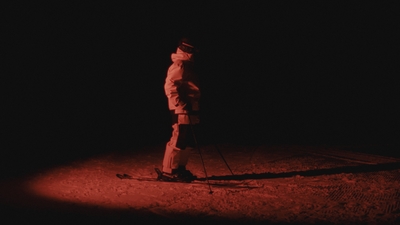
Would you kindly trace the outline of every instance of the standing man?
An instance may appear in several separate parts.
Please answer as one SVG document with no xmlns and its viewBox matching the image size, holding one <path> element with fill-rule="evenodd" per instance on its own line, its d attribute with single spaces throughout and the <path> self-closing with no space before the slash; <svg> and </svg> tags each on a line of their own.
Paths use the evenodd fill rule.
<svg viewBox="0 0 400 225">
<path fill-rule="evenodd" d="M 199 123 L 199 116 L 198 118 L 200 91 L 198 78 L 194 66 L 194 55 L 197 50 L 192 42 L 187 38 L 182 38 L 179 43 L 176 53 L 171 53 L 172 64 L 169 68 L 167 74 L 164 87 L 166 95 L 168 99 L 168 104 L 172 117 L 172 135 L 166 146 L 163 162 L 163 178 L 176 181 L 190 181 L 196 178 L 186 167 L 191 149 L 195 148 L 195 144 L 192 132 L 192 126 Z"/>
</svg>

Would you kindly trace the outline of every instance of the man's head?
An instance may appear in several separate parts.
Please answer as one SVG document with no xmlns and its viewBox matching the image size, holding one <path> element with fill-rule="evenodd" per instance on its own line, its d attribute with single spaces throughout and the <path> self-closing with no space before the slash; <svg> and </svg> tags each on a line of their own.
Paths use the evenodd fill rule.
<svg viewBox="0 0 400 225">
<path fill-rule="evenodd" d="M 178 48 L 181 50 L 187 53 L 193 54 L 194 53 L 198 51 L 198 49 L 196 48 L 194 43 L 193 40 L 186 37 L 184 37 L 179 41 Z"/>
</svg>

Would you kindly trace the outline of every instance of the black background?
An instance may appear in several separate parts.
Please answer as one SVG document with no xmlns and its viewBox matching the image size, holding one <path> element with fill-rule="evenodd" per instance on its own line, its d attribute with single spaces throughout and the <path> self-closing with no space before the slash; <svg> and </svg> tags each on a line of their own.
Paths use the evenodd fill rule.
<svg viewBox="0 0 400 225">
<path fill-rule="evenodd" d="M 145 3 L 94 2 L 90 3 L 15 3 L 3 7 L 3 28 L 6 40 L 3 44 L 4 52 L 5 101 L 3 133 L 7 144 L 3 151 L 5 161 L 29 163 L 87 155 L 110 150 L 131 150 L 140 145 L 161 144 L 168 140 L 171 131 L 169 114 L 163 88 L 166 72 L 171 62 L 170 54 L 176 50 L 178 39 L 185 34 L 195 38 L 200 48 L 198 59 L 202 85 L 202 143 L 287 144 L 327 145 L 340 144 L 398 144 L 398 84 L 395 79 L 398 74 L 398 19 L 396 10 L 389 3 L 351 2 L 341 4 L 329 1 L 307 3 L 286 1 L 251 3 L 244 1 L 203 2 L 197 1 L 160 1 Z"/>
</svg>

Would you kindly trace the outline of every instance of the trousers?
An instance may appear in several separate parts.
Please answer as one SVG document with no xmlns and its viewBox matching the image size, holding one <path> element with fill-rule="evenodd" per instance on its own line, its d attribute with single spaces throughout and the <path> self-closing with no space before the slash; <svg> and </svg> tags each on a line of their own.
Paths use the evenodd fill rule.
<svg viewBox="0 0 400 225">
<path fill-rule="evenodd" d="M 198 115 L 178 114 L 173 115 L 172 134 L 170 140 L 167 142 L 164 155 L 163 164 L 163 172 L 171 173 L 180 167 L 186 167 L 190 154 L 191 150 L 195 148 L 195 142 L 194 137 L 192 132 L 193 126 L 199 123 Z"/>
</svg>

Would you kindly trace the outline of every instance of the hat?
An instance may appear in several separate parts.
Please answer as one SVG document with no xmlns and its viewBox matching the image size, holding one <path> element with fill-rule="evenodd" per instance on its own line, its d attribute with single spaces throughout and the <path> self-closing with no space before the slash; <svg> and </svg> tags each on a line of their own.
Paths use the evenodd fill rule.
<svg viewBox="0 0 400 225">
<path fill-rule="evenodd" d="M 183 51 L 187 53 L 192 53 L 197 52 L 197 50 L 193 42 L 194 41 L 189 39 L 185 37 L 183 38 L 179 41 L 179 43 L 178 48 Z"/>
</svg>

